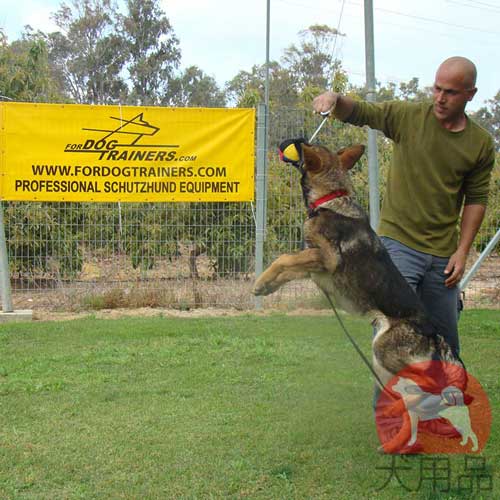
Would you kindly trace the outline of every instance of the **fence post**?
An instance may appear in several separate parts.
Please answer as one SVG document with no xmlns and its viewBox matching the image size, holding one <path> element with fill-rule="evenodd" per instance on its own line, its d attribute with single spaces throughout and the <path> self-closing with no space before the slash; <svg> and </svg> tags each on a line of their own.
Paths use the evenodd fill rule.
<svg viewBox="0 0 500 500">
<path fill-rule="evenodd" d="M 257 146 L 256 169 L 256 233 L 255 256 L 255 272 L 256 278 L 263 272 L 264 246 L 266 223 L 267 183 L 267 123 L 268 119 L 267 106 L 264 104 L 259 104 L 257 110 Z M 262 297 L 255 297 L 255 309 L 262 309 Z"/>
<path fill-rule="evenodd" d="M 0 200 L 0 286 L 2 298 L 2 309 L 3 313 L 9 313 L 13 312 L 12 296 L 11 291 L 9 266 L 4 224 L 3 209 L 3 204 Z"/>
<path fill-rule="evenodd" d="M 369 201 L 370 223 L 374 231 L 376 231 L 379 223 L 380 202 L 379 197 L 379 172 L 377 154 L 377 132 L 369 127 L 368 132 L 368 149 L 367 153 L 369 172 Z M 368 102 L 375 102 L 376 98 L 375 89 L 376 85 L 375 72 L 374 43 L 374 34 L 373 27 L 374 23 L 373 16 L 373 0 L 364 0 L 364 7 L 365 29 L 365 48 L 367 99 Z"/>
<path fill-rule="evenodd" d="M 0 313 L 0 322 L 23 320 L 21 321 L 32 320 L 32 310 L 14 310 L 13 308 L 8 257 L 3 212 L 3 204 L 0 199 L 0 290 L 2 302 L 2 310 Z"/>
<path fill-rule="evenodd" d="M 500 227 L 496 233 L 490 241 L 466 275 L 460 282 L 459 287 L 461 291 L 467 286 L 469 282 L 474 276 L 480 267 L 485 258 L 490 254 L 500 240 Z"/>
</svg>

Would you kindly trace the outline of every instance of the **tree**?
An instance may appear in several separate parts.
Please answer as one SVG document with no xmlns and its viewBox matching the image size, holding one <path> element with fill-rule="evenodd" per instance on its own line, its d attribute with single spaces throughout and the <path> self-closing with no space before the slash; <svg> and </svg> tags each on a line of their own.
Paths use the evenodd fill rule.
<svg viewBox="0 0 500 500">
<path fill-rule="evenodd" d="M 48 59 L 48 50 L 43 36 L 40 32 L 34 33 L 27 27 L 21 38 L 9 44 L 4 34 L 0 30 L 0 95 L 13 100 L 33 102 L 49 102 L 61 98 L 61 90 L 58 86 L 57 82 L 52 76 Z"/>
<path fill-rule="evenodd" d="M 214 78 L 205 74 L 201 69 L 196 66 L 191 66 L 182 72 L 180 76 L 172 79 L 171 83 L 163 102 L 176 106 L 218 107 L 224 107 L 226 103 L 225 95 L 219 88 Z"/>
<path fill-rule="evenodd" d="M 127 0 L 127 16 L 121 16 L 121 35 L 128 57 L 128 69 L 131 91 L 128 101 L 133 104 L 146 105 L 159 104 L 168 90 L 174 75 L 174 70 L 179 67 L 181 55 L 178 40 L 164 11 L 160 8 L 158 0 Z"/>
<path fill-rule="evenodd" d="M 332 88 L 336 73 L 341 71 L 341 63 L 338 59 L 334 59 L 333 49 L 337 37 L 345 35 L 326 25 L 312 25 L 307 29 L 299 32 L 300 44 L 297 46 L 293 44 L 286 49 L 282 58 L 283 67 L 287 69 L 293 76 L 295 89 L 299 92 L 303 91 L 307 87 L 313 87 L 319 89 Z"/>
<path fill-rule="evenodd" d="M 481 107 L 477 112 L 472 114 L 472 117 L 476 120 L 491 133 L 494 139 L 497 151 L 500 149 L 500 89 L 493 98 L 486 101 L 486 106 Z"/>
<path fill-rule="evenodd" d="M 270 81 L 269 88 L 271 109 L 278 109 L 284 107 L 298 107 L 309 104 L 313 97 L 326 88 L 334 88 L 340 91 L 344 90 L 348 78 L 342 70 L 340 61 L 333 59 L 332 49 L 337 36 L 344 36 L 334 29 L 324 25 L 314 25 L 299 33 L 300 45 L 292 45 L 286 49 L 280 63 L 273 61 L 269 65 Z M 252 67 L 251 71 L 241 71 L 230 81 L 225 85 L 230 101 L 240 106 L 254 106 L 264 99 L 264 86 L 266 70 L 266 65 L 257 65 Z"/>
<path fill-rule="evenodd" d="M 430 87 L 420 88 L 419 85 L 419 79 L 416 76 L 407 82 L 400 82 L 398 86 L 395 82 L 389 82 L 383 86 L 380 82 L 377 82 L 376 89 L 376 101 L 380 102 L 394 100 L 416 101 L 419 102 L 426 101 L 431 99 L 432 91 Z M 350 92 L 363 99 L 366 99 L 367 93 L 367 88 L 364 86 L 350 86 Z"/>
<path fill-rule="evenodd" d="M 60 8 L 52 17 L 61 31 L 50 33 L 47 37 L 50 53 L 50 58 L 56 73 L 64 84 L 65 89 L 72 99 L 79 103 L 100 104 L 111 104 L 123 100 L 127 89 L 121 73 L 126 59 L 123 40 L 116 32 L 116 9 L 110 0 L 72 0 L 71 6 L 63 2 Z"/>
<path fill-rule="evenodd" d="M 419 86 L 419 80 L 417 77 L 413 77 L 412 79 L 407 82 L 401 82 L 399 85 L 399 92 L 401 100 L 420 101 L 430 100 L 432 96 L 432 90 L 430 87 L 426 87 L 422 90 Z"/>
<path fill-rule="evenodd" d="M 265 65 L 254 65 L 250 72 L 245 71 L 241 71 L 230 81 L 226 85 L 226 92 L 230 101 L 240 107 L 253 107 L 264 100 L 266 67 Z M 293 83 L 293 75 L 276 61 L 270 62 L 270 82 L 269 86 L 270 100 L 270 108 L 277 109 L 281 107 L 292 107 L 298 104 L 299 96 Z"/>
<path fill-rule="evenodd" d="M 239 107 L 245 107 L 245 101 L 248 95 L 252 94 L 257 96 L 256 106 L 263 99 L 264 91 L 264 83 L 263 70 L 265 70 L 265 66 L 254 65 L 250 72 L 242 70 L 231 80 L 226 83 L 226 93 L 230 102 Z"/>
</svg>

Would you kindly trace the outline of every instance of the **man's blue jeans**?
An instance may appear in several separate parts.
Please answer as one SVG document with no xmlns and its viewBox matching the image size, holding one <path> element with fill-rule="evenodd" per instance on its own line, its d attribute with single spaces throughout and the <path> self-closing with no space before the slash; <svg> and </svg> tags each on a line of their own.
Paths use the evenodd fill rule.
<svg viewBox="0 0 500 500">
<path fill-rule="evenodd" d="M 383 243 L 395 265 L 422 301 L 429 315 L 439 328 L 439 332 L 454 350 L 459 353 L 458 322 L 461 305 L 459 289 L 457 286 L 451 289 L 446 287 L 444 282 L 447 277 L 444 272 L 449 259 L 444 257 L 438 257 L 415 250 L 393 239 L 386 237 L 380 237 Z"/>
</svg>

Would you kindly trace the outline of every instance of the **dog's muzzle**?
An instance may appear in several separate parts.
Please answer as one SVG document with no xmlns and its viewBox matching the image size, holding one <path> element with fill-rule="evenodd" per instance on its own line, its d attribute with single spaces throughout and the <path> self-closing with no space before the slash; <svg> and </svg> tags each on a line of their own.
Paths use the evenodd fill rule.
<svg viewBox="0 0 500 500">
<path fill-rule="evenodd" d="M 280 160 L 286 163 L 289 163 L 299 170 L 302 175 L 304 172 L 303 166 L 304 162 L 302 145 L 307 143 L 304 138 L 299 138 L 297 139 L 289 139 L 282 142 L 279 147 L 279 152 Z"/>
<path fill-rule="evenodd" d="M 301 174 L 301 184 L 303 199 L 306 207 L 308 207 L 308 199 L 309 189 L 306 182 L 306 173 L 304 167 L 304 162 L 303 145 L 309 145 L 304 138 L 300 138 L 296 139 L 289 139 L 282 142 L 279 147 L 279 152 L 280 158 L 283 162 L 292 164 Z"/>
</svg>

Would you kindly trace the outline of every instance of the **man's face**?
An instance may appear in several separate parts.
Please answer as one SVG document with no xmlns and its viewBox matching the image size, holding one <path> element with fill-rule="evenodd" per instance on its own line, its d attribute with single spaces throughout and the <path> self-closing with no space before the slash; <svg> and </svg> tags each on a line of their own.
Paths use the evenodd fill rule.
<svg viewBox="0 0 500 500">
<path fill-rule="evenodd" d="M 453 68 L 443 66 L 438 69 L 433 88 L 434 114 L 441 121 L 452 121 L 463 116 L 467 102 L 471 100 L 475 94 L 477 89 L 472 85 L 467 85 L 467 82 L 462 73 Z"/>
</svg>

